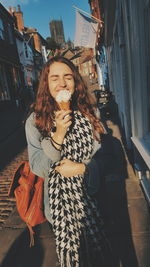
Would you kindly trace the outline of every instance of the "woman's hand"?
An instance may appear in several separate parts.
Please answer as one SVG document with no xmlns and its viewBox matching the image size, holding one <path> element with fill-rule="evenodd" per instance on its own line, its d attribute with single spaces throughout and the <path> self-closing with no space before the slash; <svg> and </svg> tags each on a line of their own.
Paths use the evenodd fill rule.
<svg viewBox="0 0 150 267">
<path fill-rule="evenodd" d="M 59 162 L 61 164 L 54 169 L 62 175 L 69 178 L 69 177 L 77 175 L 83 175 L 85 171 L 85 164 L 81 163 L 77 163 L 72 161 L 73 160 L 65 159 Z"/>
<path fill-rule="evenodd" d="M 68 128 L 72 123 L 70 113 L 72 112 L 71 110 L 65 111 L 63 110 L 59 110 L 61 111 L 56 111 L 55 116 L 56 128 L 56 132 L 66 134 Z"/>
<path fill-rule="evenodd" d="M 52 137 L 55 142 L 61 145 L 59 146 L 57 146 L 54 142 L 54 147 L 55 145 L 57 149 L 60 149 L 60 147 L 62 144 L 66 133 L 69 127 L 72 123 L 72 117 L 70 116 L 71 110 L 66 111 L 62 110 L 55 112 L 56 131 Z"/>
<path fill-rule="evenodd" d="M 60 132 L 66 133 L 68 128 L 71 124 L 72 123 L 71 119 L 72 117 L 70 116 L 71 110 L 66 111 L 62 110 L 58 111 L 56 111 L 55 116 L 56 128 L 56 132 L 62 133 Z"/>
</svg>

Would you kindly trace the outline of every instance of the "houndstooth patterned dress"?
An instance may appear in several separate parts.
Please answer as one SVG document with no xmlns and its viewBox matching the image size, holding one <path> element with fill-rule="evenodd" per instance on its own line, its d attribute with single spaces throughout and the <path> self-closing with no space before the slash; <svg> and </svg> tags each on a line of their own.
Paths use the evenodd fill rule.
<svg viewBox="0 0 150 267">
<path fill-rule="evenodd" d="M 98 212 L 98 209 L 95 200 L 88 195 L 84 184 L 84 175 L 79 175 L 68 178 L 61 175 L 56 171 L 54 169 L 58 163 L 52 165 L 49 174 L 49 179 L 48 186 L 49 198 L 50 212 L 52 216 L 52 225 L 56 241 L 56 250 L 61 267 L 75 267 L 86 266 L 84 267 L 105 266 L 103 265 L 94 265 L 97 256 L 98 258 L 98 262 L 103 264 L 106 249 L 109 245 L 103 229 L 103 222 Z M 91 124 L 88 119 L 75 110 L 74 115 L 74 122 L 73 126 L 67 133 L 63 142 L 62 155 L 62 159 L 67 158 L 79 163 L 90 158 L 93 148 L 93 133 Z"/>
</svg>

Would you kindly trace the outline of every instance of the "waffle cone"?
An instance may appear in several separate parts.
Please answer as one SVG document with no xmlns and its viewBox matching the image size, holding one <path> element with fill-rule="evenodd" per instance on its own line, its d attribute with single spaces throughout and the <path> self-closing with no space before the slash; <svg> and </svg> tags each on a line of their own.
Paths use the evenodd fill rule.
<svg viewBox="0 0 150 267">
<path fill-rule="evenodd" d="M 60 110 L 65 110 L 66 111 L 70 109 L 70 101 L 66 102 L 63 101 L 58 103 Z"/>
</svg>

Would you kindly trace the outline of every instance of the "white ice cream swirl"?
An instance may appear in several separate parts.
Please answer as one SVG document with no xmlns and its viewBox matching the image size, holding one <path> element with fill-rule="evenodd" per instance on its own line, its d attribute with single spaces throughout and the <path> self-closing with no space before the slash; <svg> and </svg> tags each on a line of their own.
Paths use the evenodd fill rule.
<svg viewBox="0 0 150 267">
<path fill-rule="evenodd" d="M 63 90 L 59 91 L 56 97 L 56 101 L 59 102 L 63 102 L 61 101 L 65 102 L 68 102 L 70 100 L 71 96 L 71 95 L 70 91 L 66 90 Z"/>
</svg>

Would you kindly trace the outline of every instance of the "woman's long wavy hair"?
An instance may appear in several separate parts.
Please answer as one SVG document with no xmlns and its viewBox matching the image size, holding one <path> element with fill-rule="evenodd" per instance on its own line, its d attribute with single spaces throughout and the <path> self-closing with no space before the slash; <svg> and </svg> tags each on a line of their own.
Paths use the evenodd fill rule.
<svg viewBox="0 0 150 267">
<path fill-rule="evenodd" d="M 71 109 L 76 109 L 80 111 L 83 115 L 87 116 L 93 125 L 95 139 L 99 139 L 96 133 L 100 133 L 100 134 L 104 133 L 104 129 L 99 120 L 96 116 L 94 108 L 90 102 L 90 100 L 87 94 L 87 88 L 83 81 L 83 80 L 77 69 L 73 63 L 69 60 L 61 56 L 55 56 L 46 63 L 43 68 L 41 74 L 38 87 L 36 99 L 35 103 L 33 103 L 32 108 L 35 113 L 36 125 L 39 130 L 43 136 L 48 136 L 51 130 L 54 125 L 53 123 L 54 119 L 54 113 L 58 108 L 57 104 L 55 100 L 51 95 L 49 89 L 48 77 L 50 71 L 50 67 L 53 63 L 58 62 L 65 64 L 72 70 L 75 83 L 75 90 L 72 96 L 71 105 Z"/>
</svg>

